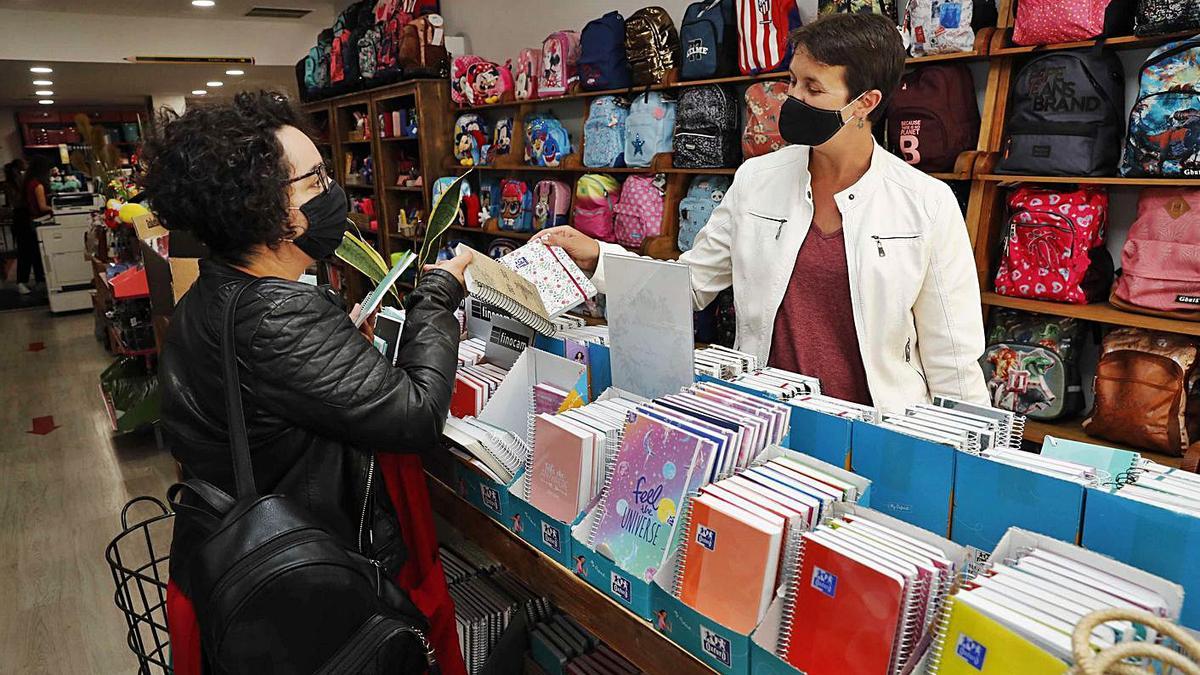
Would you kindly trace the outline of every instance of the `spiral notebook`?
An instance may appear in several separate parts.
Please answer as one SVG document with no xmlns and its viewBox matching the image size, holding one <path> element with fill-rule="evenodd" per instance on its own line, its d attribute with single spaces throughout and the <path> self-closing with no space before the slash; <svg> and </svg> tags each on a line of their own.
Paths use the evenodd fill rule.
<svg viewBox="0 0 1200 675">
<path fill-rule="evenodd" d="M 467 290 L 471 296 L 506 313 L 518 321 L 545 335 L 554 335 L 557 329 L 554 319 L 596 295 L 596 289 L 568 257 L 539 242 L 533 242 L 505 257 L 505 263 L 496 261 L 459 243 L 455 253 L 471 251 L 473 256 L 465 275 Z M 515 270 L 507 264 L 519 265 Z"/>
<path fill-rule="evenodd" d="M 1067 664 L 973 606 L 969 601 L 951 597 L 945 606 L 939 629 L 939 636 L 933 647 L 928 672 L 934 675 L 1007 675 L 1011 673 L 1021 673 L 1025 675 L 1061 675 L 1069 668 Z"/>
</svg>

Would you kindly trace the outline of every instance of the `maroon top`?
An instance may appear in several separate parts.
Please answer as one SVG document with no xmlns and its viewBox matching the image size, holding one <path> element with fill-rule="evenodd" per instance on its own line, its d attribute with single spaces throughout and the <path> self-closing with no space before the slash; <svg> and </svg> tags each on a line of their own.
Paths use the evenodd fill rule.
<svg viewBox="0 0 1200 675">
<path fill-rule="evenodd" d="M 47 203 L 49 203 L 50 197 L 49 188 L 42 186 L 41 182 L 35 179 L 31 179 L 26 182 L 25 189 L 25 194 L 26 206 L 31 218 L 37 218 L 52 213 L 52 211 L 42 211 L 39 207 L 36 190 L 41 185 L 44 189 L 44 196 Z"/>
<path fill-rule="evenodd" d="M 853 315 L 843 230 L 827 235 L 813 224 L 798 253 L 792 275 L 775 319 L 769 364 L 775 367 L 820 378 L 823 393 L 837 398 L 870 405 L 871 397 L 861 356 Z"/>
</svg>

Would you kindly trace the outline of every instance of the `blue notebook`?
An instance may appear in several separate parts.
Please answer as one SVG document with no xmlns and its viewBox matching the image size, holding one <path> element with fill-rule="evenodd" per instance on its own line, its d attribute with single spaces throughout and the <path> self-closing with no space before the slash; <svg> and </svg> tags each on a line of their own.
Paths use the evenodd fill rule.
<svg viewBox="0 0 1200 675">
<path fill-rule="evenodd" d="M 1140 458 L 1139 453 L 1131 451 L 1053 437 L 1048 434 L 1044 439 L 1041 454 L 1045 457 L 1078 463 L 1093 467 L 1101 471 L 1108 472 L 1110 476 L 1100 482 L 1125 482 L 1124 478 L 1135 468 Z"/>
</svg>

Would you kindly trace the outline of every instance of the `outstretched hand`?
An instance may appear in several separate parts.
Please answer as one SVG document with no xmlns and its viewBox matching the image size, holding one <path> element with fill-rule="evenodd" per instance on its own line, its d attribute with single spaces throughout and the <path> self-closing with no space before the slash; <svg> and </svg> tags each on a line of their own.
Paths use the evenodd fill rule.
<svg viewBox="0 0 1200 675">
<path fill-rule="evenodd" d="M 531 240 L 561 247 L 584 272 L 591 274 L 595 271 L 600 255 L 600 245 L 596 240 L 569 226 L 560 226 L 544 230 L 536 234 Z"/>
</svg>

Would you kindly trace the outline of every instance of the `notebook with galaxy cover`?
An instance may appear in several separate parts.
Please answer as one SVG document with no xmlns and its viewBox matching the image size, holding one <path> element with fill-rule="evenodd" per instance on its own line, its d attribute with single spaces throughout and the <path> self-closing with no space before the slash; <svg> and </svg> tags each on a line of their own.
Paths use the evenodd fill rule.
<svg viewBox="0 0 1200 675">
<path fill-rule="evenodd" d="M 675 538 L 685 497 L 699 489 L 707 478 L 715 448 L 714 443 L 675 426 L 640 413 L 630 412 L 625 432 L 598 507 L 599 512 L 588 538 L 589 546 L 638 578 L 649 580 L 661 566 Z"/>
</svg>

